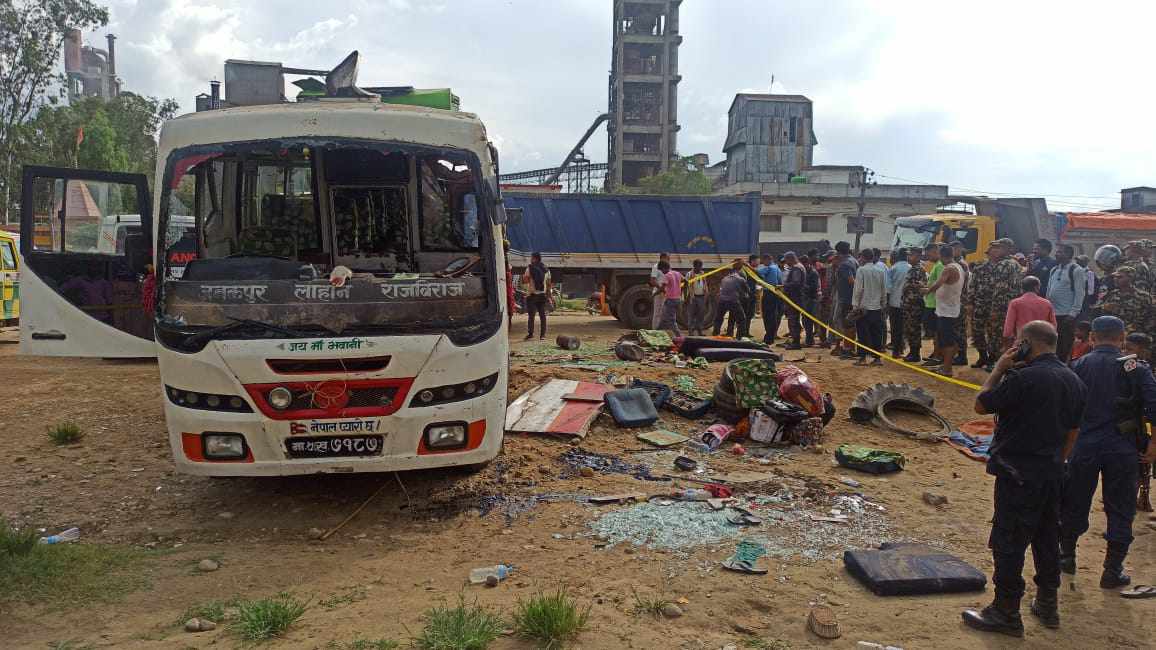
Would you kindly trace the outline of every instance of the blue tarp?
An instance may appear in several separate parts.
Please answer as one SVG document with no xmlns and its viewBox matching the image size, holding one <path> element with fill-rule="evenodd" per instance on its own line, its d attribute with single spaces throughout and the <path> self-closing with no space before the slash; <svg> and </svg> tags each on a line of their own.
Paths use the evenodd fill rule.
<svg viewBox="0 0 1156 650">
<path fill-rule="evenodd" d="M 760 206 L 759 197 L 597 195 L 593 194 L 532 194 L 506 193 L 502 197 L 507 208 L 522 209 L 522 219 L 507 224 L 507 233 L 512 250 L 525 252 L 560 253 L 627 253 L 720 254 L 742 256 L 757 252 Z"/>
</svg>

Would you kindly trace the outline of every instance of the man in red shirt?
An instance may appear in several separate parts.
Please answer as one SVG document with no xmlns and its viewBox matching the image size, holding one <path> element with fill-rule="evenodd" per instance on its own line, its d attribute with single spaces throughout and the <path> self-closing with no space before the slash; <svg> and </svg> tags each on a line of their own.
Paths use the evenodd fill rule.
<svg viewBox="0 0 1156 650">
<path fill-rule="evenodd" d="M 1056 319 L 1054 309 L 1050 302 L 1038 294 L 1041 284 L 1038 278 L 1028 275 L 1021 282 L 1022 295 L 1010 302 L 1005 319 L 1003 331 L 1003 337 L 1006 349 L 1012 347 L 1022 328 L 1032 321 L 1045 321 L 1056 327 Z"/>
</svg>

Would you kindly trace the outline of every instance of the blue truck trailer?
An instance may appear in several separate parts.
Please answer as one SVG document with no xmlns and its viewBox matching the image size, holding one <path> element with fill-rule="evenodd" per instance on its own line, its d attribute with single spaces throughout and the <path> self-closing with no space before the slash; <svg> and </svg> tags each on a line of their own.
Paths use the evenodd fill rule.
<svg viewBox="0 0 1156 650">
<path fill-rule="evenodd" d="M 562 282 L 570 294 L 577 287 L 582 294 L 601 292 L 610 312 L 630 328 L 650 327 L 653 301 L 648 281 L 650 271 L 662 251 L 670 254 L 673 268 L 686 272 L 697 258 L 709 269 L 757 252 L 761 200 L 757 193 L 741 197 L 701 196 L 656 196 L 596 194 L 563 194 L 503 192 L 507 215 L 507 237 L 510 243 L 509 261 L 517 270 L 525 267 L 532 252 L 540 252 L 556 281 Z M 708 317 L 713 318 L 715 305 L 712 291 Z M 717 275 L 712 278 L 714 285 L 721 278 Z"/>
</svg>

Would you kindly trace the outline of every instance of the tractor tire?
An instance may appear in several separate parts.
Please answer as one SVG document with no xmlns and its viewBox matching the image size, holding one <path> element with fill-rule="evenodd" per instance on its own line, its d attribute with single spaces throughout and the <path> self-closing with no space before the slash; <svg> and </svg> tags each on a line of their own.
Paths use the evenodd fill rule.
<svg viewBox="0 0 1156 650">
<path fill-rule="evenodd" d="M 653 306 L 651 287 L 643 284 L 630 287 L 624 291 L 618 302 L 617 316 L 629 329 L 650 329 L 652 324 Z"/>
</svg>

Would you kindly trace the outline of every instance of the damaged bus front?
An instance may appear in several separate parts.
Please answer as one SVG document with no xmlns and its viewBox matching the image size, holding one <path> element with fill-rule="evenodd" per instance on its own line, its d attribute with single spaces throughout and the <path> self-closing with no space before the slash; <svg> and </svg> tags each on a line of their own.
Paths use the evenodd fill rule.
<svg viewBox="0 0 1156 650">
<path fill-rule="evenodd" d="M 397 470 L 486 463 L 500 451 L 506 395 L 505 278 L 499 224 L 503 221 L 497 186 L 496 156 L 479 121 L 470 114 L 351 99 L 206 111 L 166 123 L 161 135 L 153 235 L 156 246 L 155 280 L 141 293 L 150 294 L 169 436 L 178 469 L 203 475 L 266 475 Z M 191 212 L 194 228 L 184 227 Z"/>
</svg>

